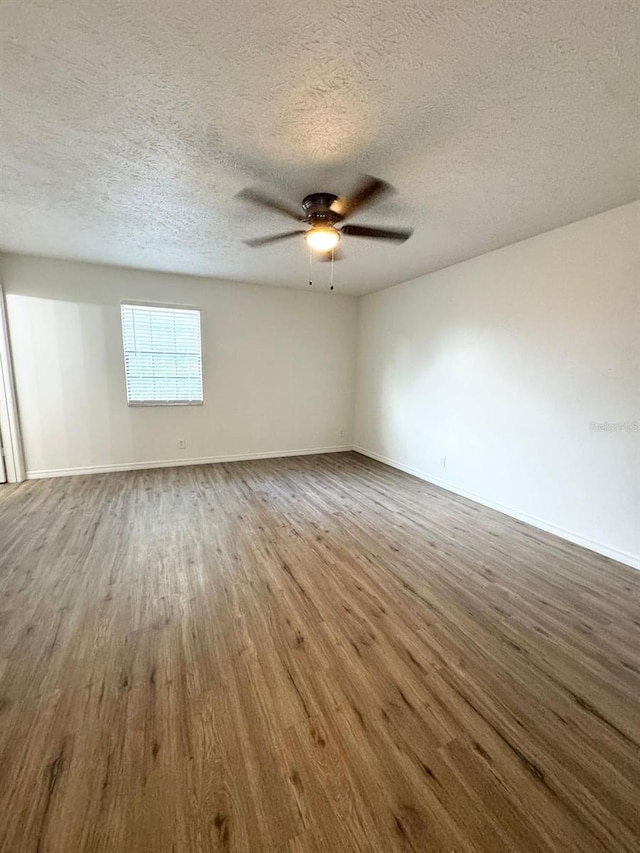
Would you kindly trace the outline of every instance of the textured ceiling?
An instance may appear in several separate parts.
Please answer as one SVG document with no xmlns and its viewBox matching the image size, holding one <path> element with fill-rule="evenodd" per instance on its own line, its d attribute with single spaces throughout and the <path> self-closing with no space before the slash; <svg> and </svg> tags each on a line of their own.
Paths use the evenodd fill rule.
<svg viewBox="0 0 640 853">
<path fill-rule="evenodd" d="M 240 239 L 288 230 L 293 222 L 233 198 L 242 187 L 255 184 L 295 204 L 310 190 L 345 191 L 362 172 L 380 176 L 398 187 L 395 197 L 354 218 L 353 222 L 417 228 L 413 237 L 402 246 L 344 238 L 345 260 L 335 266 L 337 291 L 357 293 L 378 289 L 632 200 L 638 195 L 637 24 L 632 0 L 269 0 L 2 0 L 2 228 L 1 249 L 267 283 L 307 287 L 309 260 L 301 239 L 259 249 L 245 248 Z M 313 273 L 317 286 L 326 286 L 330 266 L 324 263 Z"/>
</svg>

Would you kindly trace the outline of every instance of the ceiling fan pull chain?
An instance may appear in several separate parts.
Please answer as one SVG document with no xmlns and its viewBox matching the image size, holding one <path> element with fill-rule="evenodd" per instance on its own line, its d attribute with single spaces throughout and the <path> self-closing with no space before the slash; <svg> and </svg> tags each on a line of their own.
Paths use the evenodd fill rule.
<svg viewBox="0 0 640 853">
<path fill-rule="evenodd" d="M 330 290 L 333 291 L 334 289 L 334 250 L 332 247 L 331 252 L 331 266 L 330 285 Z"/>
<path fill-rule="evenodd" d="M 309 286 L 312 286 L 313 282 L 312 281 L 312 266 L 313 252 L 310 246 L 309 249 Z"/>
</svg>

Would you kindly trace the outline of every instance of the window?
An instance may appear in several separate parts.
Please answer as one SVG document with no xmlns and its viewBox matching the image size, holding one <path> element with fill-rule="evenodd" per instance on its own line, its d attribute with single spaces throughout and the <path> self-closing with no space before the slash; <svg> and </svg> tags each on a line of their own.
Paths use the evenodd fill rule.
<svg viewBox="0 0 640 853">
<path fill-rule="evenodd" d="M 199 310 L 135 304 L 122 304 L 121 311 L 127 395 L 128 405 L 180 405 L 199 404 L 203 403 L 200 315 Z"/>
</svg>

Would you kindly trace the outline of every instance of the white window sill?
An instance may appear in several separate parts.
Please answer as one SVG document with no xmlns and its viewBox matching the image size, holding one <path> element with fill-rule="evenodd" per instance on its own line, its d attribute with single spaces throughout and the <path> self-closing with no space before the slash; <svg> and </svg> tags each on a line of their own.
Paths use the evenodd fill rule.
<svg viewBox="0 0 640 853">
<path fill-rule="evenodd" d="M 128 401 L 128 407 L 156 407 L 179 406 L 203 406 L 204 401 L 199 401 Z"/>
</svg>

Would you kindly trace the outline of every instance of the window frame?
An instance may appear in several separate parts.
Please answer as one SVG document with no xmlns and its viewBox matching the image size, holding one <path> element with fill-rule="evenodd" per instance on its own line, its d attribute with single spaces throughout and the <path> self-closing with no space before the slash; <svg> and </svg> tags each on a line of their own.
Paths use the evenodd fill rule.
<svg viewBox="0 0 640 853">
<path fill-rule="evenodd" d="M 162 407 L 187 406 L 204 406 L 204 376 L 203 363 L 204 365 L 202 334 L 202 311 L 200 307 L 189 304 L 182 304 L 123 299 L 120 303 L 120 325 L 124 374 L 125 395 L 128 407 L 135 408 Z M 134 308 L 157 308 L 161 309 L 193 311 L 198 313 L 198 321 L 200 336 L 200 375 L 202 391 L 202 400 L 130 400 L 128 391 L 127 356 L 127 351 L 125 347 L 124 329 L 122 309 L 127 306 Z"/>
</svg>

